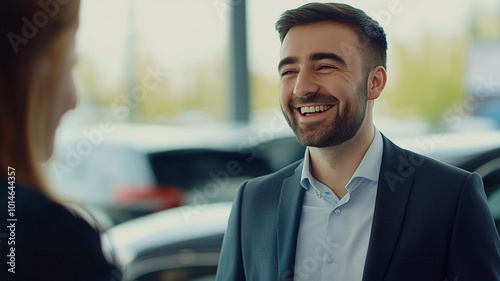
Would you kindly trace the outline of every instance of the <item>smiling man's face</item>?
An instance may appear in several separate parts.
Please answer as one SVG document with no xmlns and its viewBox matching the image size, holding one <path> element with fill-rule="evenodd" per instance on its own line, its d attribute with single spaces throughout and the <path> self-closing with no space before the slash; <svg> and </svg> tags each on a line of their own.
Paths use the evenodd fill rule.
<svg viewBox="0 0 500 281">
<path fill-rule="evenodd" d="M 280 80 L 280 102 L 282 110 L 289 124 L 295 132 L 300 143 L 304 145 L 316 147 L 327 147 L 341 144 L 355 136 L 365 119 L 367 104 L 367 77 L 363 67 L 362 49 L 358 48 L 357 35 L 353 28 L 346 25 L 330 22 L 321 22 L 292 27 L 288 32 L 282 43 L 279 68 Z"/>
</svg>

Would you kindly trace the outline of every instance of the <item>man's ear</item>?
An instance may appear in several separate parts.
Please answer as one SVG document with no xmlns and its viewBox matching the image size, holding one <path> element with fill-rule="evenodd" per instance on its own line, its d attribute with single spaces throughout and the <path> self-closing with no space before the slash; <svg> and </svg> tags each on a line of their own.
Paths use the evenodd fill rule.
<svg viewBox="0 0 500 281">
<path fill-rule="evenodd" d="M 385 87 L 387 80 L 387 74 L 385 68 L 382 66 L 378 66 L 372 70 L 369 75 L 369 78 L 367 82 L 368 83 L 367 87 L 368 91 L 368 100 L 374 100 L 378 98 Z"/>
</svg>

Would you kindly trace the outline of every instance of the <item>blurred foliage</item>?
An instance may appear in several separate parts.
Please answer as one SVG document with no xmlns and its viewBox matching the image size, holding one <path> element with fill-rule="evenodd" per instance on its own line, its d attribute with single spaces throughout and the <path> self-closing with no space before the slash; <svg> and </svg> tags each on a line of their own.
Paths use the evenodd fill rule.
<svg viewBox="0 0 500 281">
<path fill-rule="evenodd" d="M 279 107 L 279 78 L 277 73 L 275 77 L 269 77 L 255 73 L 251 73 L 250 76 L 251 105 L 252 110 L 257 110 L 271 108 L 275 108 Z"/>
<path fill-rule="evenodd" d="M 388 69 L 389 83 L 381 98 L 389 104 L 391 112 L 383 112 L 382 114 L 402 119 L 413 119 L 420 118 L 435 123 L 440 122 L 444 110 L 454 104 L 462 102 L 464 96 L 463 81 L 467 42 L 462 38 L 441 38 L 429 37 L 424 40 L 412 45 L 399 42 L 392 46 L 394 69 Z M 198 65 L 185 66 L 185 69 L 170 71 L 165 81 L 147 93 L 146 98 L 137 103 L 137 107 L 129 106 L 131 113 L 130 120 L 140 123 L 167 123 L 169 119 L 188 111 L 206 112 L 216 121 L 228 120 L 229 116 L 230 99 L 227 88 L 228 76 L 224 60 L 216 56 Z M 97 76 L 92 71 L 92 61 L 81 57 L 77 70 L 84 87 L 85 97 L 90 103 L 101 106 L 126 105 L 126 95 L 134 86 L 141 85 L 143 78 L 148 75 L 147 68 L 156 68 L 154 58 L 142 53 L 135 62 L 135 82 L 123 81 L 110 88 L 101 87 Z M 279 107 L 279 77 L 270 77 L 255 73 L 250 73 L 251 106 L 252 110 Z"/>
<path fill-rule="evenodd" d="M 389 83 L 381 98 L 389 104 L 390 109 L 389 116 L 401 119 L 420 119 L 436 124 L 442 120 L 444 111 L 455 104 L 460 104 L 463 100 L 465 95 L 464 88 L 465 61 L 467 48 L 467 41 L 462 38 L 449 38 L 427 37 L 423 40 L 412 44 L 399 42 L 392 45 L 394 57 L 394 69 L 388 69 Z"/>
<path fill-rule="evenodd" d="M 498 40 L 500 37 L 500 16 L 497 10 L 490 10 L 478 9 L 477 7 L 471 11 L 471 19 L 469 23 L 469 28 L 468 33 L 472 38 L 477 39 L 493 39 Z"/>
<path fill-rule="evenodd" d="M 169 119 L 188 111 L 203 112 L 207 113 L 215 120 L 222 120 L 228 118 L 227 113 L 228 104 L 227 89 L 227 82 L 228 78 L 226 72 L 221 56 L 215 56 L 206 60 L 199 65 L 188 65 L 179 70 L 173 71 L 168 71 L 168 75 L 165 82 L 151 92 L 138 108 L 136 122 L 143 123 L 167 123 Z M 138 84 L 147 74 L 146 67 L 155 67 L 156 63 L 152 60 L 147 62 L 144 62 L 148 60 L 143 60 L 137 68 L 136 79 Z"/>
<path fill-rule="evenodd" d="M 391 54 L 388 72 L 388 83 L 380 99 L 383 104 L 383 112 L 376 113 L 396 118 L 426 121 L 438 126 L 443 119 L 443 115 L 447 109 L 463 103 L 466 97 L 464 81 L 468 46 L 471 40 L 500 37 L 500 18 L 496 11 L 472 11 L 467 32 L 451 37 L 441 37 L 437 35 L 415 38 L 410 41 L 399 41 L 391 42 L 390 49 Z M 231 102 L 228 86 L 230 78 L 226 52 L 203 59 L 204 61 L 176 67 L 170 66 L 169 75 L 165 81 L 147 93 L 147 97 L 139 103 L 136 108 L 129 106 L 131 113 L 126 121 L 145 123 L 168 123 L 173 118 L 187 112 L 203 112 L 214 121 L 229 120 Z M 83 84 L 84 98 L 88 103 L 102 108 L 112 106 L 118 102 L 123 105 L 127 94 L 135 85 L 140 85 L 143 78 L 148 74 L 147 67 L 156 68 L 158 64 L 152 54 L 139 41 L 139 45 L 134 62 L 135 74 L 134 82 L 124 78 L 113 86 L 104 87 L 101 82 L 105 79 L 92 70 L 97 68 L 90 58 L 81 56 L 77 71 Z M 256 110 L 279 107 L 279 75 L 272 77 L 252 72 L 250 74 L 251 110 Z"/>
<path fill-rule="evenodd" d="M 390 47 L 393 57 L 394 69 L 388 69 L 388 76 L 390 80 L 381 98 L 389 105 L 387 115 L 399 119 L 418 119 L 429 122 L 436 126 L 441 125 L 446 111 L 451 108 L 462 105 L 468 96 L 465 90 L 465 75 L 467 70 L 466 61 L 470 43 L 476 40 L 500 40 L 500 16 L 497 11 L 487 11 L 475 8 L 471 13 L 466 33 L 450 37 L 441 37 L 434 35 L 429 35 L 424 38 L 408 42 L 395 42 Z"/>
</svg>

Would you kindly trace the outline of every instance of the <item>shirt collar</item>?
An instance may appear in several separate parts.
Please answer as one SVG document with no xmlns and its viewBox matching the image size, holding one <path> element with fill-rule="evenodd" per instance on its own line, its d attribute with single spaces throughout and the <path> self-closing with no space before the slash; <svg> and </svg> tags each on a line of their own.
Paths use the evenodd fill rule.
<svg viewBox="0 0 500 281">
<path fill-rule="evenodd" d="M 374 182 L 378 182 L 383 151 L 383 143 L 381 134 L 375 127 L 375 133 L 374 138 L 370 146 L 349 182 L 350 182 L 355 178 L 365 178 Z M 310 162 L 309 147 L 307 147 L 305 153 L 301 177 L 301 186 L 307 190 L 309 189 L 309 184 L 316 186 L 316 179 L 312 175 L 310 168 Z"/>
</svg>

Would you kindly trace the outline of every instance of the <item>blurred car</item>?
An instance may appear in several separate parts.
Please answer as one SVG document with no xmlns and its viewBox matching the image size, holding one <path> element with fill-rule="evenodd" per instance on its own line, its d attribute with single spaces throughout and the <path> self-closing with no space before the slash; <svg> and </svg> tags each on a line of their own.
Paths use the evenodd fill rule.
<svg viewBox="0 0 500 281">
<path fill-rule="evenodd" d="M 219 203 L 203 205 L 189 205 L 160 212 L 127 222 L 112 228 L 102 237 L 108 241 L 108 246 L 114 245 L 118 257 L 125 267 L 126 280 L 149 281 L 172 281 L 215 280 L 215 274 L 221 245 L 232 203 Z M 396 141 L 399 145 L 444 161 L 471 171 L 478 172 L 483 178 L 489 206 L 494 217 L 497 228 L 500 234 L 500 132 L 485 132 L 473 134 L 431 135 L 419 138 L 401 139 Z M 290 150 L 283 155 L 295 155 L 296 151 L 303 148 L 287 137 L 281 137 L 282 145 L 275 145 L 283 150 L 285 146 Z M 259 143 L 259 152 L 265 152 L 266 148 Z"/>
<path fill-rule="evenodd" d="M 231 207 L 231 202 L 222 202 L 203 205 L 188 205 L 159 212 L 123 223 L 114 227 L 103 236 L 104 248 L 114 247 L 116 260 L 125 266 L 124 280 L 159 281 L 214 280 L 222 241 Z"/>
<path fill-rule="evenodd" d="M 440 134 L 436 134 L 418 138 L 404 139 L 400 139 L 395 142 L 403 147 L 472 172 L 476 172 L 480 174 L 483 180 L 485 193 L 487 197 L 488 204 L 494 218 L 497 229 L 500 234 L 500 131 L 490 131 L 466 133 Z"/>
<path fill-rule="evenodd" d="M 150 213 L 190 203 L 215 202 L 232 200 L 238 185 L 246 179 L 271 172 L 268 162 L 256 157 L 248 158 L 247 146 L 244 141 L 251 132 L 248 128 L 225 125 L 208 125 L 200 128 L 146 125 L 102 124 L 98 126 L 67 128 L 58 131 L 54 158 L 46 165 L 56 190 L 65 196 L 80 202 L 95 209 L 99 208 L 109 215 L 115 224 Z"/>
</svg>

